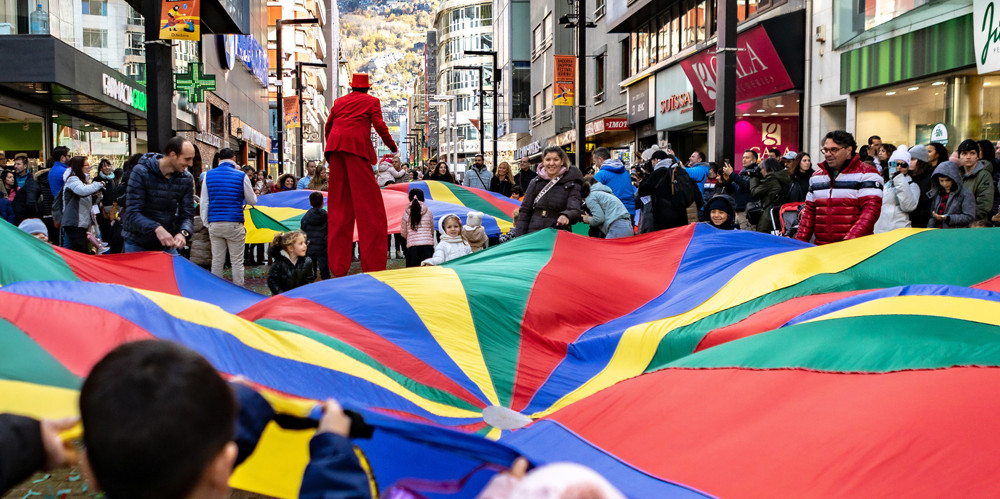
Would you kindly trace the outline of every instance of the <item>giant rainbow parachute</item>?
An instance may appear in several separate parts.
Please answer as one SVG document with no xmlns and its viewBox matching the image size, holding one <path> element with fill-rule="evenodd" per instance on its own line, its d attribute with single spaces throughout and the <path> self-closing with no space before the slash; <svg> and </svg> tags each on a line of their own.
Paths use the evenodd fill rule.
<svg viewBox="0 0 1000 499">
<path fill-rule="evenodd" d="M 506 464 L 519 452 L 536 463 L 575 460 L 598 470 L 631 497 L 778 497 L 992 495 L 994 463 L 1000 441 L 988 416 L 1000 410 L 1000 400 L 992 395 L 1000 380 L 1000 267 L 984 263 L 1000 244 L 1000 229 L 903 230 L 820 247 L 759 233 L 719 231 L 702 224 L 620 240 L 599 240 L 548 229 L 442 265 L 351 276 L 317 283 L 269 299 L 242 291 L 178 259 L 152 254 L 88 258 L 48 246 L 2 224 L 0 246 L 21 256 L 0 264 L 0 410 L 43 416 L 75 414 L 75 393 L 91 365 L 118 343 L 141 338 L 170 339 L 200 351 L 225 375 L 241 375 L 281 399 L 303 403 L 333 396 L 382 425 L 373 440 L 362 443 L 382 488 L 403 477 L 455 479 L 484 462 Z M 234 476 L 233 485 L 282 497 L 294 497 L 306 458 L 307 433 L 270 428 L 257 452 Z M 488 424 L 483 411 L 524 418 L 525 429 L 503 429 Z M 459 495 L 470 498 L 490 474 L 485 471 Z"/>
</svg>

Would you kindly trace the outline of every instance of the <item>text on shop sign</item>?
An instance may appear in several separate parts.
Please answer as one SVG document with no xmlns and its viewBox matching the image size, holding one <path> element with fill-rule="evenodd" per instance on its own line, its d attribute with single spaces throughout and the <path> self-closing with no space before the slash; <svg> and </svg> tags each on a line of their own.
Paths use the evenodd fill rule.
<svg viewBox="0 0 1000 499">
<path fill-rule="evenodd" d="M 996 8 L 993 0 L 974 0 L 974 21 L 976 30 L 974 34 L 974 44 L 977 55 L 976 61 L 978 74 L 990 73 L 1000 69 L 1000 33 L 1000 27 L 995 20 Z"/>
<path fill-rule="evenodd" d="M 139 111 L 146 111 L 147 107 L 147 102 L 146 95 L 143 91 L 133 88 L 129 85 L 105 73 L 102 76 L 102 88 L 105 95 L 122 103 L 132 107 Z"/>
<path fill-rule="evenodd" d="M 690 112 L 693 108 L 693 103 L 690 92 L 683 92 L 685 93 L 672 95 L 665 99 L 660 101 L 660 112 L 665 113 L 678 110 L 683 113 L 686 112 Z"/>
</svg>

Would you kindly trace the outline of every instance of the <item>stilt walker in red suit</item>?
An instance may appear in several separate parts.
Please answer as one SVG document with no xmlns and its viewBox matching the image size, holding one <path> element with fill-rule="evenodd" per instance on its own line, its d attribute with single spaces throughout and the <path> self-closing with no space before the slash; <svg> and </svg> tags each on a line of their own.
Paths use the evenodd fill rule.
<svg viewBox="0 0 1000 499">
<path fill-rule="evenodd" d="M 328 217 L 329 222 L 328 243 L 329 266 L 334 277 L 346 276 L 350 268 L 355 218 L 358 229 L 361 267 L 364 272 L 386 270 L 388 244 L 387 220 L 380 190 L 374 176 L 372 165 L 376 164 L 376 155 L 371 139 L 372 126 L 392 152 L 397 153 L 397 147 L 384 121 L 379 99 L 368 94 L 370 85 L 368 74 L 353 74 L 351 82 L 352 92 L 335 100 L 325 125 L 326 141 L 325 155 L 329 163 Z"/>
</svg>

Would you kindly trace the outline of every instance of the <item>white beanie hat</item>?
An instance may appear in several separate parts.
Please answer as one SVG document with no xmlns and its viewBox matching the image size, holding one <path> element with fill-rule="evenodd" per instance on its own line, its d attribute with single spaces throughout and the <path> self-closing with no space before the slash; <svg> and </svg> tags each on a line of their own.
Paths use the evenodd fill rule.
<svg viewBox="0 0 1000 499">
<path fill-rule="evenodd" d="M 660 149 L 658 145 L 654 144 L 649 148 L 643 151 L 641 155 L 643 161 L 649 161 L 651 158 L 654 152 Z"/>
<path fill-rule="evenodd" d="M 889 159 L 889 163 L 890 165 L 897 161 L 905 161 L 909 165 L 911 160 L 911 156 L 909 152 L 908 153 L 908 148 L 905 144 L 901 144 L 892 154 Z"/>
</svg>

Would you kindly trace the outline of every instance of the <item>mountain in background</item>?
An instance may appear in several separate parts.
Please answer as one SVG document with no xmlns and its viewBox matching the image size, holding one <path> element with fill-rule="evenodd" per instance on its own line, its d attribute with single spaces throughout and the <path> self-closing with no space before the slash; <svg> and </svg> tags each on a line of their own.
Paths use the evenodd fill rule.
<svg viewBox="0 0 1000 499">
<path fill-rule="evenodd" d="M 440 0 L 337 0 L 341 17 L 340 21 L 342 52 L 354 72 L 367 72 L 370 76 L 374 94 L 380 97 L 384 102 L 407 98 L 412 92 L 412 82 L 420 73 L 427 30 L 431 29 Z"/>
</svg>

